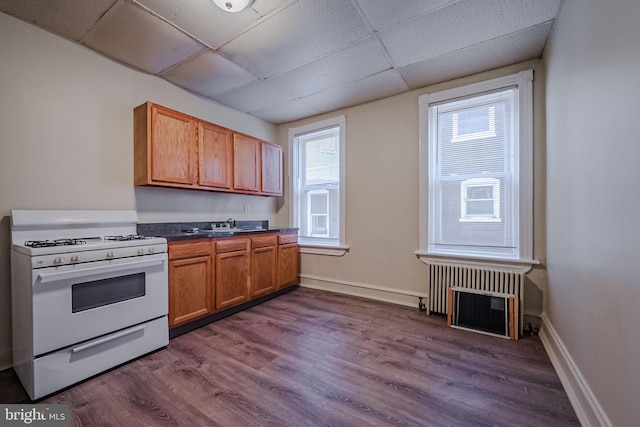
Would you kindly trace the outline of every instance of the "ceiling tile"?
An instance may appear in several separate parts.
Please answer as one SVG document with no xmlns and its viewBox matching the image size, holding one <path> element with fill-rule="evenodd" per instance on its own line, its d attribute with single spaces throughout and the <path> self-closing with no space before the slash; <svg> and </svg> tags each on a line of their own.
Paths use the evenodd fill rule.
<svg viewBox="0 0 640 427">
<path fill-rule="evenodd" d="M 234 13 L 225 12 L 215 5 L 212 0 L 189 0 L 188 2 L 176 1 L 141 0 L 135 0 L 166 20 L 214 49 L 219 47 L 241 33 L 241 31 L 261 17 L 254 9 L 248 8 L 240 12 Z"/>
<path fill-rule="evenodd" d="M 303 98 L 302 101 L 324 112 L 355 105 L 394 95 L 408 90 L 408 87 L 400 75 L 396 70 L 388 70 L 383 72 L 357 81 L 352 83 Z"/>
<path fill-rule="evenodd" d="M 256 79 L 252 74 L 232 63 L 214 51 L 208 50 L 200 54 L 161 74 L 163 78 L 177 85 L 209 97 L 212 97 L 221 93 L 226 92 L 236 87 L 244 85 Z"/>
<path fill-rule="evenodd" d="M 206 47 L 178 30 L 166 22 L 137 6 L 125 1 L 121 0 L 93 27 L 81 41 L 85 45 L 97 51 L 150 73 L 155 74 L 193 55 Z"/>
<path fill-rule="evenodd" d="M 267 80 L 277 87 L 282 89 L 294 97 L 299 98 L 316 93 L 357 80 L 391 68 L 391 64 L 379 43 L 374 37 L 369 37 L 363 41 L 331 54 L 291 71 Z"/>
<path fill-rule="evenodd" d="M 96 0 L 79 2 L 64 0 L 1 0 L 0 5 L 0 11 L 30 23 L 68 39 L 76 41 L 80 40 L 84 35 L 117 0 Z"/>
<path fill-rule="evenodd" d="M 468 48 L 410 65 L 399 70 L 411 90 L 492 69 L 540 57 L 552 25 L 550 22 L 536 26 Z"/>
<path fill-rule="evenodd" d="M 258 110 L 284 103 L 293 99 L 293 98 L 281 92 L 265 81 L 260 80 L 248 84 L 240 88 L 232 90 L 228 92 L 215 97 L 216 101 L 220 102 L 224 104 L 240 111 L 247 112 Z"/>
<path fill-rule="evenodd" d="M 485 0 L 481 2 L 474 0 L 463 0 L 433 12 L 381 30 L 378 34 L 396 66 L 402 67 L 514 32 L 554 19 L 561 0 Z"/>
<path fill-rule="evenodd" d="M 458 0 L 357 0 L 360 7 L 375 30 L 383 28 L 434 10 L 447 4 Z"/>
<path fill-rule="evenodd" d="M 252 115 L 268 122 L 276 124 L 284 123 L 311 116 L 321 113 L 322 112 L 299 100 L 292 100 L 279 105 L 251 112 Z"/>
<path fill-rule="evenodd" d="M 366 24 L 350 1 L 338 0 L 299 0 L 256 26 L 220 49 L 225 56 L 238 65 L 245 66 L 255 75 L 262 78 L 270 77 L 294 69 L 328 53 L 341 49 L 358 40 L 367 36 L 368 32 Z"/>
</svg>

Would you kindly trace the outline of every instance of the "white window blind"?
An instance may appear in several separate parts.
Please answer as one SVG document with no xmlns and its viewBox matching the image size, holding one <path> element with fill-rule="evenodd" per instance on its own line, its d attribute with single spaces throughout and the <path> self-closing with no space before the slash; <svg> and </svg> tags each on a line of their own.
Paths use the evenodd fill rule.
<svg viewBox="0 0 640 427">
<path fill-rule="evenodd" d="M 292 171 L 292 195 L 291 210 L 292 225 L 299 228 L 299 242 L 302 251 L 307 251 L 306 247 L 328 247 L 333 248 L 309 253 L 335 254 L 342 255 L 347 248 L 345 244 L 344 204 L 345 150 L 344 144 L 345 126 L 344 115 L 334 119 L 329 119 L 289 130 Z"/>
<path fill-rule="evenodd" d="M 340 178 L 339 140 L 340 132 L 339 127 L 332 128 L 311 132 L 297 137 L 299 174 L 299 200 L 300 210 L 299 233 L 300 237 L 339 240 L 339 200 Z"/>
<path fill-rule="evenodd" d="M 482 252 L 498 255 L 511 256 L 518 246 L 519 231 L 518 182 L 519 160 L 518 127 L 518 92 L 516 86 L 495 92 L 429 105 L 429 117 L 431 155 L 430 180 L 430 215 L 429 246 L 433 252 Z"/>
<path fill-rule="evenodd" d="M 526 70 L 519 73 L 419 96 L 420 132 L 420 185 L 419 206 L 420 246 L 416 253 L 423 262 L 464 262 L 466 258 L 486 266 L 498 266 L 502 269 L 506 263 L 519 271 L 528 271 L 535 262 L 533 255 L 533 70 Z"/>
</svg>

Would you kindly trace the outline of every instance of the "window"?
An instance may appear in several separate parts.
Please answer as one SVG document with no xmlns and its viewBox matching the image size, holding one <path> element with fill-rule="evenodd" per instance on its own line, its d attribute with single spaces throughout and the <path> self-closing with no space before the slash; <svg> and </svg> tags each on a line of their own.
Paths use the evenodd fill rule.
<svg viewBox="0 0 640 427">
<path fill-rule="evenodd" d="M 330 237 L 329 228 L 329 190 L 311 190 L 306 194 L 308 195 L 307 210 L 307 228 L 311 237 Z"/>
<path fill-rule="evenodd" d="M 300 127 L 289 129 L 289 135 L 292 171 L 291 219 L 293 226 L 299 228 L 299 242 L 302 252 L 335 255 L 343 255 L 347 248 L 345 242 L 345 205 L 344 192 L 345 162 L 345 117 L 340 117 Z"/>
<path fill-rule="evenodd" d="M 495 106 L 480 106 L 482 107 L 461 110 L 452 114 L 452 118 L 453 134 L 452 141 L 455 142 L 467 141 L 473 139 L 495 137 Z"/>
<path fill-rule="evenodd" d="M 488 261 L 532 263 L 532 84 L 533 72 L 529 70 L 518 74 L 432 94 L 420 96 L 420 167 L 421 171 L 420 194 L 420 248 L 417 252 L 425 262 L 433 258 L 474 258 Z"/>
<path fill-rule="evenodd" d="M 496 222 L 500 220 L 500 180 L 493 178 L 473 178 L 461 182 L 461 198 L 460 221 Z"/>
</svg>

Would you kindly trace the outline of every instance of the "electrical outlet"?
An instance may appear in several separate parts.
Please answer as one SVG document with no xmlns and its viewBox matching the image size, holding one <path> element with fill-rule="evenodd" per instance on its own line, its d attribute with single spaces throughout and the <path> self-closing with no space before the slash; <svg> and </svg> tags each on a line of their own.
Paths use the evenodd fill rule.
<svg viewBox="0 0 640 427">
<path fill-rule="evenodd" d="M 250 209 L 249 205 L 244 205 L 244 214 L 248 214 L 250 213 Z"/>
</svg>

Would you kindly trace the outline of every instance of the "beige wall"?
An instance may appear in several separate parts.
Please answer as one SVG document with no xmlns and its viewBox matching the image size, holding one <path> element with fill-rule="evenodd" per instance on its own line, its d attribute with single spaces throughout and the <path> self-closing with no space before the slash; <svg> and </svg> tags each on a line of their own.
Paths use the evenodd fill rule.
<svg viewBox="0 0 640 427">
<path fill-rule="evenodd" d="M 640 2 L 633 0 L 606 2 L 599 0 L 566 0 L 544 56 L 548 67 L 547 94 L 548 269 L 549 287 L 544 332 L 550 347 L 556 354 L 560 377 L 566 376 L 565 388 L 578 404 L 584 406 L 582 425 L 634 426 L 640 424 L 640 370 L 637 359 L 640 349 L 640 281 L 637 268 L 640 240 L 638 184 L 640 180 L 639 108 L 640 90 L 639 76 L 640 64 Z"/>
<path fill-rule="evenodd" d="M 192 95 L 158 78 L 135 71 L 107 59 L 89 50 L 56 37 L 0 13 L 0 293 L 0 369 L 11 365 L 11 351 L 9 233 L 10 209 L 137 209 L 140 222 L 224 220 L 231 216 L 240 219 L 272 219 L 281 202 L 278 198 L 230 195 L 185 190 L 154 188 L 133 188 L 133 108 L 149 100 L 270 141 L 275 141 L 275 126 L 255 118 Z M 250 215 L 243 215 L 244 204 L 250 206 Z"/>
<path fill-rule="evenodd" d="M 286 147 L 288 129 L 339 114 L 346 115 L 347 172 L 346 185 L 347 242 L 351 249 L 343 257 L 303 254 L 301 266 L 302 281 L 305 285 L 416 306 L 418 302 L 417 295 L 425 295 L 427 291 L 427 267 L 413 254 L 418 248 L 418 136 L 418 97 L 423 94 L 514 73 L 529 68 L 534 68 L 535 180 L 534 256 L 544 264 L 546 260 L 545 243 L 545 205 L 544 74 L 542 61 L 532 61 L 435 86 L 425 88 L 313 118 L 280 125 L 278 129 L 278 142 Z M 525 313 L 539 316 L 542 306 L 542 290 L 547 282 L 543 264 L 530 273 L 525 296 Z M 287 222 L 289 205 L 285 205 L 279 212 L 282 222 Z"/>
</svg>

